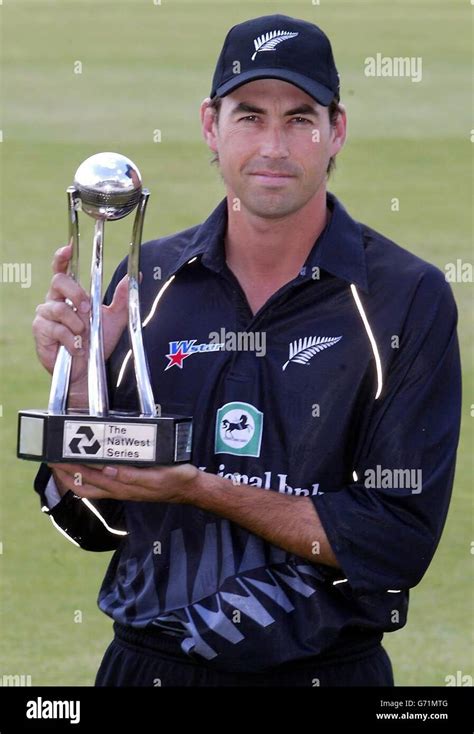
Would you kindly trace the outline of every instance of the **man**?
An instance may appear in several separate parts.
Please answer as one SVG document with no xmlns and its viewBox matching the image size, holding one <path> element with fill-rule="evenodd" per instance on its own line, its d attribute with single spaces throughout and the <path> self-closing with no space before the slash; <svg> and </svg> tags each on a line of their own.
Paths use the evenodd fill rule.
<svg viewBox="0 0 474 734">
<path fill-rule="evenodd" d="M 114 619 L 115 637 L 104 658 L 95 683 L 101 686 L 233 685 L 307 686 L 394 685 L 390 662 L 380 643 L 384 632 L 401 628 L 407 619 L 408 589 L 420 583 L 437 546 L 446 516 L 452 486 L 460 415 L 460 374 L 456 330 L 456 308 L 449 288 L 441 272 L 353 219 L 325 188 L 328 174 L 345 139 L 346 114 L 339 100 L 339 80 L 328 38 L 315 25 L 280 15 L 252 19 L 230 29 L 216 67 L 211 94 L 201 105 L 203 135 L 217 159 L 227 196 L 203 224 L 147 244 L 142 250 L 142 318 L 155 398 L 164 412 L 195 416 L 193 464 L 143 469 L 124 466 L 92 467 L 76 465 L 42 467 L 35 483 L 45 511 L 73 542 L 89 551 L 116 549 L 99 594 L 99 607 Z M 86 364 L 88 296 L 66 273 L 71 250 L 66 246 L 55 254 L 51 287 L 33 322 L 39 360 L 51 373 L 60 343 L 74 355 L 70 408 L 87 407 Z M 105 298 L 104 325 L 111 405 L 116 409 L 138 409 L 126 325 L 126 280 L 124 262 L 115 273 Z M 83 337 L 83 350 L 75 349 L 78 334 Z"/>
</svg>

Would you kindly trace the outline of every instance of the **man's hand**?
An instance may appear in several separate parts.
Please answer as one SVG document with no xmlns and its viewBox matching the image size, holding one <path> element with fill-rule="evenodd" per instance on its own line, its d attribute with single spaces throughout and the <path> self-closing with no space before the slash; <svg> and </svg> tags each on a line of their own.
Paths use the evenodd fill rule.
<svg viewBox="0 0 474 734">
<path fill-rule="evenodd" d="M 127 466 L 113 466 L 66 464 L 52 464 L 50 467 L 61 484 L 63 489 L 70 489 L 76 496 L 93 500 L 108 499 L 131 501 L 183 503 L 189 502 L 192 489 L 202 474 L 196 467 L 190 464 L 184 464 L 166 467 L 138 468 Z"/>
<path fill-rule="evenodd" d="M 72 253 L 72 246 L 68 245 L 57 250 L 52 261 L 53 276 L 45 301 L 37 307 L 34 321 L 32 325 L 38 358 L 45 369 L 52 374 L 60 345 L 64 345 L 73 357 L 71 380 L 71 385 L 76 393 L 80 392 L 76 386 L 87 392 L 87 366 L 88 354 L 90 298 L 86 291 L 67 274 L 68 266 Z M 112 303 L 108 306 L 102 306 L 105 359 L 109 357 L 116 345 L 127 323 L 127 275 L 117 285 Z M 72 305 L 66 303 L 66 298 Z"/>
<path fill-rule="evenodd" d="M 339 566 L 313 504 L 308 497 L 295 497 L 246 485 L 234 484 L 228 479 L 202 471 L 189 463 L 167 467 L 137 468 L 126 466 L 99 466 L 95 467 L 73 464 L 53 464 L 54 476 L 78 496 L 92 500 L 109 499 L 130 501 L 161 502 L 188 504 L 231 520 L 273 544 L 310 561 L 338 568 Z"/>
</svg>

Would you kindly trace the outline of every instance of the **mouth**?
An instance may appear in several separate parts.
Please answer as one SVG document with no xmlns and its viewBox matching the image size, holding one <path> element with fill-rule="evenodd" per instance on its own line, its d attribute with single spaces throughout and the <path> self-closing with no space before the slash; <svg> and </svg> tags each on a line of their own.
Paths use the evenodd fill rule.
<svg viewBox="0 0 474 734">
<path fill-rule="evenodd" d="M 288 174 L 275 172 L 263 171 L 257 171 L 248 175 L 257 179 L 260 183 L 272 185 L 281 185 L 287 183 L 291 179 L 295 177 Z"/>
</svg>

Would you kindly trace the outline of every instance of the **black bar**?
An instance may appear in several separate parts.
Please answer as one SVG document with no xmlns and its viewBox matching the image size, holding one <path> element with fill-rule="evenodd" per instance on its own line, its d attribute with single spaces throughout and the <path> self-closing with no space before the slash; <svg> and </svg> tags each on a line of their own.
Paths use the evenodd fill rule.
<svg viewBox="0 0 474 734">
<path fill-rule="evenodd" d="M 56 732 L 91 732 L 99 730 L 107 733 L 154 734 L 164 730 L 182 730 L 183 724 L 189 723 L 193 730 L 227 731 L 229 720 L 246 731 L 256 728 L 257 721 L 263 723 L 267 734 L 273 722 L 294 732 L 380 732 L 451 732 L 455 734 L 473 734 L 472 689 L 462 687 L 370 688 L 294 688 L 281 690 L 270 688 L 150 688 L 99 688 L 5 687 L 0 689 L 0 734 L 41 731 Z M 44 718 L 55 711 L 54 701 L 57 715 L 62 714 L 64 718 Z M 41 714 L 43 718 L 27 718 L 27 712 Z M 73 702 L 69 709 L 64 702 Z M 70 720 L 79 717 L 76 724 Z"/>
</svg>

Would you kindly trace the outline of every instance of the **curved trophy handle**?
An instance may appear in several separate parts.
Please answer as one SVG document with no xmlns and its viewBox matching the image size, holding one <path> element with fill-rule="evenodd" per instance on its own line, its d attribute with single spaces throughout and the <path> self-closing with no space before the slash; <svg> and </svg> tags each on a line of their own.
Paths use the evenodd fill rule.
<svg viewBox="0 0 474 734">
<path fill-rule="evenodd" d="M 143 342 L 139 297 L 139 272 L 140 250 L 145 212 L 150 194 L 147 189 L 143 189 L 138 205 L 134 223 L 128 259 L 128 294 L 129 332 L 141 415 L 155 417 L 157 414 Z"/>
<path fill-rule="evenodd" d="M 48 406 L 48 413 L 55 415 L 61 415 L 66 413 L 68 393 L 72 361 L 72 356 L 62 344 L 59 348 L 54 368 Z M 79 232 L 78 215 L 76 207 L 78 192 L 74 186 L 67 187 L 69 234 L 69 240 L 72 245 L 72 256 L 69 264 L 68 273 L 77 283 L 79 279 Z"/>
</svg>

